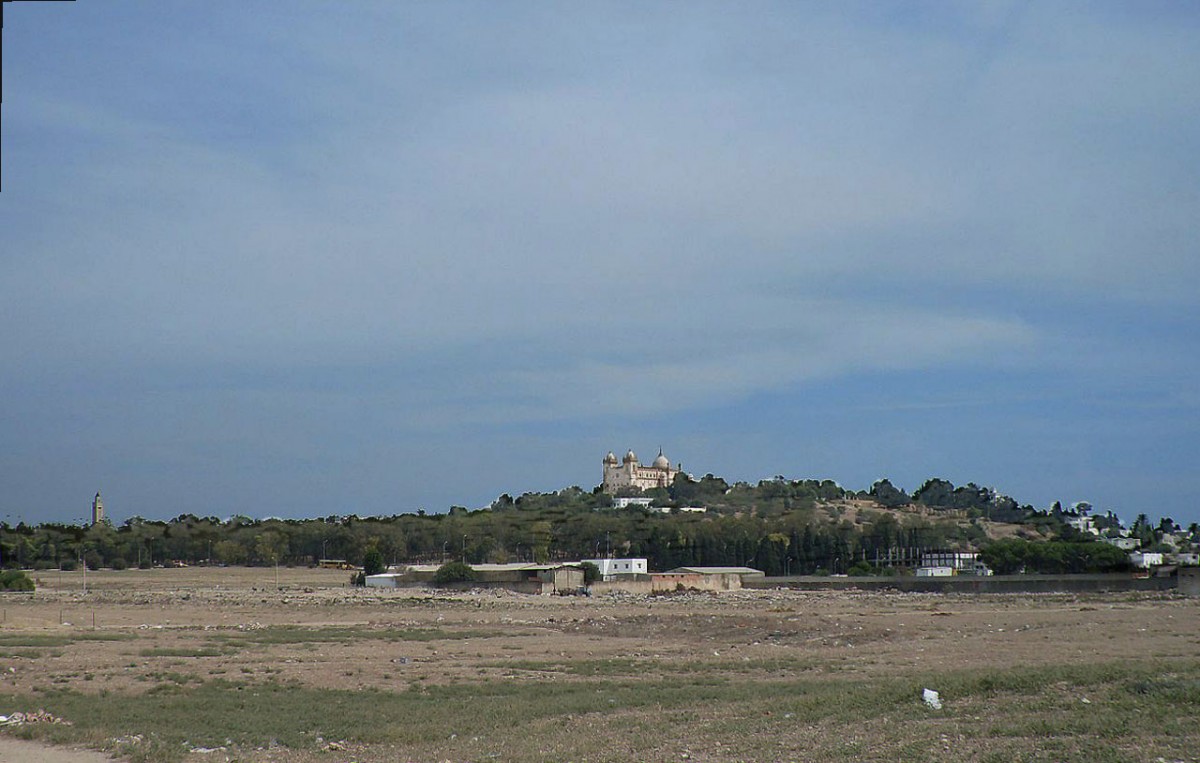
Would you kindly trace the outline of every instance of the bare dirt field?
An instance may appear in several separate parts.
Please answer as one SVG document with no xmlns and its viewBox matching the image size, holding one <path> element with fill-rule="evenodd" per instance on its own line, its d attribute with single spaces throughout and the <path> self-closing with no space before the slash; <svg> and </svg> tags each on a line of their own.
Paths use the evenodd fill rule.
<svg viewBox="0 0 1200 763">
<path fill-rule="evenodd" d="M 39 572 L 36 594 L 0 596 L 0 715 L 38 711 L 61 721 L 0 726 L 0 760 L 13 760 L 5 739 L 89 747 L 133 761 L 701 761 L 869 760 L 886 761 L 1200 761 L 1200 600 L 1165 594 L 980 596 L 837 592 L 757 591 L 660 596 L 538 597 L 496 592 L 446 595 L 422 590 L 379 591 L 347 588 L 348 572 L 295 569 L 192 568 L 88 573 L 86 596 L 81 573 Z M 924 688 L 937 690 L 944 706 L 935 710 L 921 699 Z"/>
</svg>

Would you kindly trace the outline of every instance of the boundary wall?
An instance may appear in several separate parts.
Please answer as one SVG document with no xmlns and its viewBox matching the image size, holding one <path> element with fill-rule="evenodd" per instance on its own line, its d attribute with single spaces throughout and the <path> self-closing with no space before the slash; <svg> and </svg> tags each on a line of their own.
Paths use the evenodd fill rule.
<svg viewBox="0 0 1200 763">
<path fill-rule="evenodd" d="M 851 578 L 806 576 L 802 577 L 770 577 L 765 579 L 744 581 L 744 587 L 750 589 L 779 588 L 791 588 L 799 590 L 852 590 L 936 593 L 1069 593 L 1173 590 L 1180 587 L 1176 576 L 1143 577 L 1121 574 L 1034 575 L 981 576 L 961 575 L 946 577 L 857 577 Z"/>
</svg>

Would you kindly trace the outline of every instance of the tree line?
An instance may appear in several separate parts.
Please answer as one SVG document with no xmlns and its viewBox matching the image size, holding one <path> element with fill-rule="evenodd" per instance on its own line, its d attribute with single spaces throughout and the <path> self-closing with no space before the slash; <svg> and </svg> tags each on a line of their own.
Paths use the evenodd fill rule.
<svg viewBox="0 0 1200 763">
<path fill-rule="evenodd" d="M 672 485 L 641 494 L 653 500 L 649 508 L 613 509 L 613 495 L 571 487 L 556 492 L 501 496 L 485 509 L 471 510 L 456 505 L 444 514 L 409 513 L 385 517 L 331 516 L 313 519 L 255 519 L 244 516 L 222 519 L 184 514 L 166 522 L 133 517 L 118 525 L 0 525 L 0 565 L 37 569 L 151 566 L 176 564 L 305 565 L 336 558 L 361 567 L 369 554 L 386 564 L 463 562 L 467 563 L 569 560 L 614 556 L 647 558 L 652 569 L 665 570 L 680 566 L 752 566 L 774 576 L 914 566 L 922 549 L 989 549 L 985 520 L 1020 523 L 1030 536 L 1075 545 L 1057 551 L 1059 562 L 1048 561 L 1023 547 L 998 546 L 992 555 L 997 571 L 1015 567 L 1097 571 L 1120 568 L 1118 555 L 1097 547 L 1068 528 L 1062 508 L 1039 511 L 972 483 L 959 488 L 942 479 L 929 480 L 910 496 L 881 479 L 869 491 L 849 492 L 831 481 L 777 479 L 731 484 L 710 474 L 696 481 L 681 474 Z M 1147 520 L 1138 528 L 1149 545 L 1174 523 L 1150 526 Z M 881 509 L 917 504 L 929 510 L 923 514 L 890 512 Z M 860 499 L 856 513 L 837 508 L 850 499 Z M 705 513 L 681 512 L 680 508 L 704 505 Z"/>
</svg>

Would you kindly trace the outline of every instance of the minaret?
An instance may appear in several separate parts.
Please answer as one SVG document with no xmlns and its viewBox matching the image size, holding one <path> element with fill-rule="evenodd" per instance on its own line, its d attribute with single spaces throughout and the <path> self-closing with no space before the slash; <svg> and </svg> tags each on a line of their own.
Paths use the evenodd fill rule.
<svg viewBox="0 0 1200 763">
<path fill-rule="evenodd" d="M 104 509 L 101 497 L 98 491 L 92 503 L 92 525 L 98 524 L 104 521 Z"/>
</svg>

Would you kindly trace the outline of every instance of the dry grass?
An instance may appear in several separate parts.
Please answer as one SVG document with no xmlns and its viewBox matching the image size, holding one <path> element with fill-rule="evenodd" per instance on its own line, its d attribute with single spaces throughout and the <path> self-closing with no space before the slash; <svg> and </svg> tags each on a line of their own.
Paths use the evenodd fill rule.
<svg viewBox="0 0 1200 763">
<path fill-rule="evenodd" d="M 53 741 L 89 743 L 140 761 L 200 760 L 289 761 L 499 760 L 504 761 L 736 761 L 819 760 L 938 761 L 1126 761 L 1193 760 L 1200 735 L 1193 721 L 1200 708 L 1200 602 L 1171 596 L 947 596 L 896 594 L 753 592 L 659 598 L 545 598 L 494 593 L 452 596 L 348 590 L 341 571 L 281 570 L 277 589 L 273 570 L 191 570 L 91 572 L 86 599 L 66 572 L 31 596 L 6 596 L 0 639 L 0 713 L 43 707 L 73 722 L 72 726 L 27 727 L 19 732 Z M 933 712 L 919 700 L 924 686 L 941 691 L 946 707 Z M 223 753 L 188 753 L 194 747 L 225 747 Z"/>
</svg>

